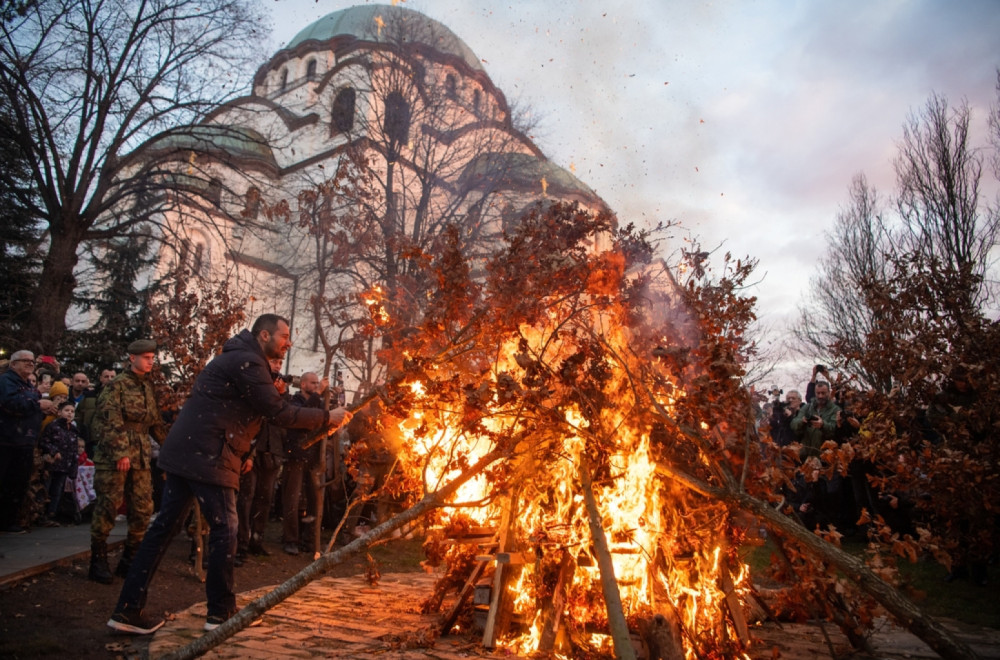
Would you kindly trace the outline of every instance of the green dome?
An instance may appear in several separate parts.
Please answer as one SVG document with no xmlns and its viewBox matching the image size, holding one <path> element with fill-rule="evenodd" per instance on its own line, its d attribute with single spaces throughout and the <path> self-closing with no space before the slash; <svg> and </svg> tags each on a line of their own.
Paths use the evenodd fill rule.
<svg viewBox="0 0 1000 660">
<path fill-rule="evenodd" d="M 549 196 L 577 196 L 591 200 L 600 201 L 599 196 L 573 174 L 543 157 L 524 153 L 492 152 L 478 155 L 472 159 L 463 172 L 462 179 L 465 184 L 475 187 L 500 185 L 505 188 L 525 190 L 541 190 L 542 186 L 541 180 L 545 178 L 545 186 Z"/>
<path fill-rule="evenodd" d="M 316 21 L 302 30 L 285 46 L 285 50 L 293 49 L 308 41 L 324 42 L 339 36 L 352 36 L 360 40 L 373 41 L 380 40 L 378 19 L 381 19 L 383 35 L 385 30 L 398 25 L 402 26 L 404 39 L 422 43 L 440 52 L 460 58 L 475 70 L 484 71 L 483 67 L 473 51 L 446 26 L 416 11 L 387 5 L 365 5 L 348 8 L 331 13 Z"/>
<path fill-rule="evenodd" d="M 271 169 L 277 169 L 275 158 L 267 141 L 260 133 L 249 128 L 234 126 L 208 125 L 191 125 L 171 129 L 153 137 L 144 145 L 143 150 L 149 152 L 191 151 L 212 154 L 225 160 L 230 156 L 255 161 Z"/>
</svg>

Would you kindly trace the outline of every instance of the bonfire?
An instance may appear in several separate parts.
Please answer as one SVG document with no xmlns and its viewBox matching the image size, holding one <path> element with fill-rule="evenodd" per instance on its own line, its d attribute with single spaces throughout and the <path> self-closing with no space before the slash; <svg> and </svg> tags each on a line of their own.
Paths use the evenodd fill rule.
<svg viewBox="0 0 1000 660">
<path fill-rule="evenodd" d="M 442 611 L 439 634 L 481 628 L 483 644 L 526 656 L 537 652 L 565 657 L 746 658 L 753 641 L 746 610 L 755 598 L 739 553 L 746 529 L 765 525 L 814 557 L 818 574 L 834 567 L 857 582 L 893 614 L 921 624 L 922 637 L 948 658 L 964 649 L 858 562 L 774 509 L 778 491 L 794 469 L 777 461 L 770 444 L 756 435 L 749 392 L 742 382 L 754 301 L 740 293 L 754 263 L 726 258 L 724 276 L 711 283 L 702 282 L 704 253 L 687 254 L 692 276 L 680 284 L 654 256 L 647 234 L 575 207 L 557 205 L 528 213 L 488 262 L 471 264 L 457 249 L 454 235 L 427 268 L 436 285 L 418 315 L 382 290 L 364 298 L 384 342 L 380 357 L 388 367 L 386 380 L 366 401 L 398 458 L 381 494 L 396 499 L 403 510 L 344 547 L 329 551 L 284 585 L 248 605 L 235 618 L 170 657 L 193 657 L 230 635 L 338 562 L 405 526 L 420 523 L 428 530 L 427 566 L 442 566 L 442 577 L 423 605 L 426 611 Z"/>
</svg>

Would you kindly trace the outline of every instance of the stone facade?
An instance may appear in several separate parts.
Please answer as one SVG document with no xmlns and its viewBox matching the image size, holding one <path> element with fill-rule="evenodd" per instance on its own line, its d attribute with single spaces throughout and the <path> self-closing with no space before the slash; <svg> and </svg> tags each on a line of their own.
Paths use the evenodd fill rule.
<svg viewBox="0 0 1000 660">
<path fill-rule="evenodd" d="M 412 10 L 394 6 L 366 5 L 334 12 L 305 28 L 256 73 L 251 94 L 225 103 L 199 124 L 168 130 L 145 143 L 134 155 L 136 168 L 146 168 L 167 205 L 163 218 L 172 235 L 164 244 L 163 269 L 181 259 L 205 278 L 228 278 L 248 300 L 247 319 L 272 310 L 292 318 L 295 345 L 289 355 L 288 371 L 321 370 L 325 354 L 312 317 L 314 297 L 326 276 L 326 295 L 336 292 L 343 297 L 337 312 L 349 325 L 351 296 L 372 283 L 404 285 L 408 273 L 403 251 L 428 249 L 447 225 L 457 226 L 466 251 L 486 250 L 498 231 L 534 202 L 563 200 L 603 209 L 603 201 L 571 173 L 551 163 L 516 126 L 504 94 L 494 86 L 474 52 L 445 26 Z M 333 356 L 345 368 L 346 385 L 379 378 L 378 369 L 356 345 L 352 357 Z M 353 227 L 355 245 L 322 246 L 308 230 L 309 223 L 332 221 L 335 228 Z M 346 163 L 355 163 L 348 178 L 325 199 L 310 203 L 301 194 L 331 180 Z M 265 211 L 285 200 L 287 215 L 279 218 Z"/>
</svg>

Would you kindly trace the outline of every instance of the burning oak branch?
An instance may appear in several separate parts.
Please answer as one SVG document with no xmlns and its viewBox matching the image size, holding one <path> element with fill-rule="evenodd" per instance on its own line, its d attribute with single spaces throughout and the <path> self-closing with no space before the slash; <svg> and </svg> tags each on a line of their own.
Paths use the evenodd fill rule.
<svg viewBox="0 0 1000 660">
<path fill-rule="evenodd" d="M 416 327 L 389 327 L 382 357 L 389 366 L 379 417 L 398 457 L 385 488 L 407 503 L 404 511 L 343 548 L 323 556 L 289 582 L 246 607 L 239 616 L 171 657 L 192 657 L 219 642 L 337 562 L 421 517 L 431 529 L 425 544 L 429 566 L 446 564 L 448 569 L 423 607 L 439 612 L 450 589 L 460 587 L 460 595 L 443 618 L 442 633 L 470 626 L 477 610 L 466 601 L 477 581 L 489 583 L 483 643 L 524 655 L 540 652 L 570 657 L 636 657 L 636 646 L 643 646 L 648 658 L 745 658 L 752 642 L 744 608 L 753 597 L 748 572 L 736 551 L 745 539 L 740 519 L 748 511 L 794 544 L 844 570 L 866 590 L 871 574 L 824 541 L 792 523 L 767 503 L 780 479 L 753 429 L 749 395 L 739 380 L 748 348 L 744 331 L 753 317 L 753 300 L 739 295 L 753 262 L 727 262 L 728 275 L 714 285 L 656 286 L 649 235 L 570 206 L 555 205 L 528 213 L 481 269 L 486 277 L 473 280 L 469 261 L 447 247 L 431 264 L 438 285 Z M 943 632 L 936 649 L 951 643 Z"/>
</svg>

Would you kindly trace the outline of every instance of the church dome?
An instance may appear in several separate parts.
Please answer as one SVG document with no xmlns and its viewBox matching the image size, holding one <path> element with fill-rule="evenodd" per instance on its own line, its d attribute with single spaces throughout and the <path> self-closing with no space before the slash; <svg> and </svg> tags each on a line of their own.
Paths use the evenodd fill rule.
<svg viewBox="0 0 1000 660">
<path fill-rule="evenodd" d="M 292 50 L 309 41 L 322 43 L 338 37 L 348 36 L 367 41 L 379 41 L 382 25 L 401 25 L 404 39 L 419 42 L 437 51 L 457 57 L 477 71 L 484 71 L 479 59 L 475 54 L 462 40 L 443 24 L 418 12 L 404 8 L 386 5 L 365 5 L 347 8 L 328 14 L 303 29 L 285 46 L 284 50 Z"/>
</svg>

